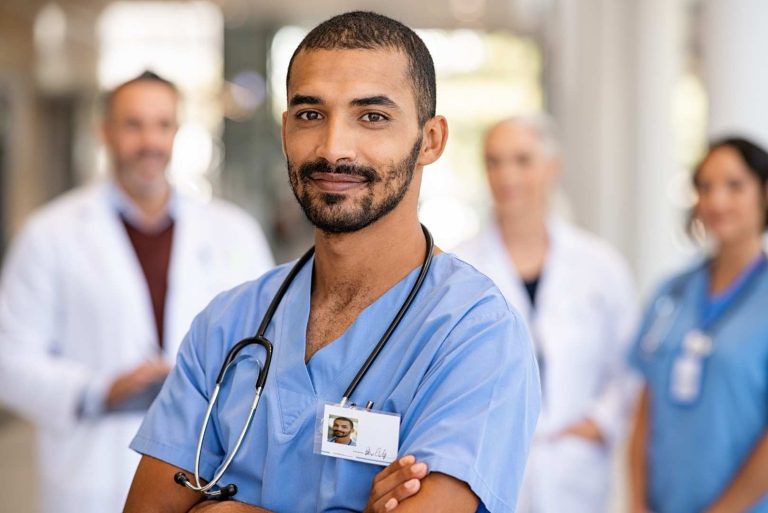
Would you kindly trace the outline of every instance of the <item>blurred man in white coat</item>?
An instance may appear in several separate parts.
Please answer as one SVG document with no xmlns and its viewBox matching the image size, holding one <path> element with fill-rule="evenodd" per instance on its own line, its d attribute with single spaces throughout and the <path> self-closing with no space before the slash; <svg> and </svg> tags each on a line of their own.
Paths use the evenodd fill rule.
<svg viewBox="0 0 768 513">
<path fill-rule="evenodd" d="M 222 290 L 257 277 L 272 266 L 272 257 L 260 227 L 243 211 L 222 201 L 201 202 L 183 195 L 169 184 L 166 175 L 177 127 L 178 92 L 173 84 L 149 72 L 116 88 L 106 99 L 103 136 L 112 161 L 112 179 L 70 191 L 32 215 L 17 237 L 4 264 L 0 293 L 0 402 L 34 422 L 38 428 L 39 489 L 43 513 L 99 513 L 121 511 L 139 457 L 127 448 L 145 412 L 174 360 L 179 345 L 195 314 Z"/>
<path fill-rule="evenodd" d="M 631 387 L 624 378 L 624 358 L 636 315 L 635 293 L 629 271 L 622 257 L 602 240 L 574 226 L 550 216 L 549 201 L 560 171 L 559 150 L 549 118 L 535 117 L 507 119 L 496 124 L 486 134 L 484 150 L 485 165 L 495 208 L 493 221 L 479 236 L 461 245 L 455 252 L 493 280 L 508 300 L 526 319 L 536 346 L 542 385 L 542 410 L 530 455 L 519 506 L 519 513 L 603 513 L 608 507 L 613 446 L 623 433 L 628 397 Z"/>
</svg>

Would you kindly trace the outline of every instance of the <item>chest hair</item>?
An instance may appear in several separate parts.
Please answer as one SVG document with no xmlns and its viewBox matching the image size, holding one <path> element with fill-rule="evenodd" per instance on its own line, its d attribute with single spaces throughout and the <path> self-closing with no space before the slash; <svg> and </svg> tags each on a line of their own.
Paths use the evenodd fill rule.
<svg viewBox="0 0 768 513">
<path fill-rule="evenodd" d="M 312 298 L 306 336 L 306 344 L 305 361 L 309 361 L 316 352 L 340 337 L 353 323 L 360 313 L 374 301 L 373 294 L 371 289 L 363 285 L 355 284 L 342 284 L 332 289 L 323 300 Z"/>
</svg>

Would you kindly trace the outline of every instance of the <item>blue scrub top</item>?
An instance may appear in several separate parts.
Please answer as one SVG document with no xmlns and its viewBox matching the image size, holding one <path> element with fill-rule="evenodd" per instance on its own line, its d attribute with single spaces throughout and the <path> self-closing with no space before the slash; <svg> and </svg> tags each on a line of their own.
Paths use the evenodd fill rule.
<svg viewBox="0 0 768 513">
<path fill-rule="evenodd" d="M 350 400 L 358 404 L 375 401 L 375 409 L 401 414 L 399 455 L 413 454 L 430 468 L 467 482 L 482 503 L 478 511 L 513 513 L 540 404 L 538 375 L 530 338 L 519 316 L 512 312 L 491 280 L 448 253 L 436 256 L 422 288 L 406 316 Z M 317 410 L 324 401 L 336 403 L 400 307 L 416 279 L 418 268 L 362 312 L 352 326 L 339 338 L 313 355 L 306 365 L 304 359 L 313 261 L 302 269 L 277 310 L 266 334 L 274 344 L 272 367 L 253 424 L 240 451 L 220 483 L 239 485 L 236 499 L 277 512 L 361 511 L 366 505 L 373 477 L 384 467 L 318 455 L 313 452 Z M 218 296 L 195 320 L 181 348 L 176 365 L 131 445 L 132 449 L 188 470 L 193 469 L 198 431 L 222 361 L 234 343 L 255 333 L 265 310 L 290 267 L 282 266 L 251 282 Z M 200 474 L 209 479 L 234 444 L 251 403 L 262 349 L 252 346 L 242 351 L 220 394 L 203 450 Z"/>
<path fill-rule="evenodd" d="M 702 385 L 698 399 L 690 406 L 674 402 L 670 394 L 671 371 L 675 358 L 681 353 L 683 337 L 701 324 L 702 304 L 708 292 L 708 265 L 698 265 L 694 269 L 670 280 L 661 287 L 646 314 L 630 357 L 632 365 L 644 374 L 649 393 L 648 492 L 650 510 L 656 513 L 701 513 L 724 492 L 768 428 L 768 271 L 763 268 L 738 301 L 720 319 L 710 333 L 714 343 L 714 351 L 704 363 Z M 768 513 L 768 497 L 764 497 L 748 513 Z M 673 305 L 668 314 L 658 315 L 659 305 Z"/>
</svg>

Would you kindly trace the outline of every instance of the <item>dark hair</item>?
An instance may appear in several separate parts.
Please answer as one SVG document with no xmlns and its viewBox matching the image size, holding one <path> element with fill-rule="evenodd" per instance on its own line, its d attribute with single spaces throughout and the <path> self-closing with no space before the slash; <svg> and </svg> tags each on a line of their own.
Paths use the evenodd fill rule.
<svg viewBox="0 0 768 513">
<path fill-rule="evenodd" d="M 352 420 L 346 417 L 337 417 L 334 419 L 334 423 L 336 421 L 346 421 L 348 424 L 349 422 L 350 427 L 354 428 L 354 424 Z"/>
<path fill-rule="evenodd" d="M 296 56 L 302 51 L 321 49 L 327 50 L 340 49 L 359 49 L 372 50 L 385 48 L 402 51 L 409 61 L 408 73 L 416 101 L 419 123 L 422 127 L 430 118 L 434 117 L 436 109 L 436 82 L 433 60 L 425 44 L 414 31 L 401 23 L 385 16 L 371 12 L 355 11 L 336 16 L 315 27 L 302 41 L 293 54 L 289 64 L 286 80 L 286 87 L 290 81 L 291 71 Z"/>
<path fill-rule="evenodd" d="M 178 96 L 178 89 L 174 83 L 149 70 L 146 70 L 137 76 L 127 81 L 120 84 L 104 95 L 103 102 L 104 114 L 108 117 L 111 113 L 113 103 L 115 98 L 120 91 L 129 86 L 140 82 L 158 84 L 163 85 L 169 88 Z"/>
<path fill-rule="evenodd" d="M 759 181 L 763 197 L 765 198 L 765 194 L 768 186 L 768 153 L 761 147 L 752 141 L 742 137 L 729 136 L 710 143 L 706 154 L 695 169 L 692 179 L 694 187 L 698 189 L 698 177 L 702 166 L 713 152 L 720 148 L 731 148 L 737 152 L 749 170 Z M 768 228 L 768 201 L 764 201 L 764 230 Z M 695 214 L 692 212 L 690 217 L 689 228 Z"/>
</svg>

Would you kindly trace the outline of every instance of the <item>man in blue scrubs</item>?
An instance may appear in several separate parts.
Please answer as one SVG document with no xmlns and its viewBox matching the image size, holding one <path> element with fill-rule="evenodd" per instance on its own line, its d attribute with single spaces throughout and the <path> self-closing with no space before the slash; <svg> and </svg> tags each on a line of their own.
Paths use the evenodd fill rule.
<svg viewBox="0 0 768 513">
<path fill-rule="evenodd" d="M 244 512 L 417 511 L 513 513 L 540 404 L 538 375 L 528 332 L 491 281 L 463 262 L 435 248 L 433 261 L 417 298 L 349 400 L 360 405 L 373 401 L 376 410 L 399 415 L 399 460 L 386 467 L 318 454 L 314 447 L 324 403 L 337 403 L 411 291 L 423 262 L 427 244 L 416 214 L 423 167 L 439 159 L 447 140 L 447 121 L 435 113 L 435 78 L 431 55 L 415 33 L 398 22 L 372 13 L 354 12 L 332 18 L 311 31 L 293 55 L 287 77 L 288 109 L 283 115 L 282 132 L 291 188 L 315 228 L 315 255 L 299 272 L 277 308 L 265 336 L 275 344 L 272 365 L 252 426 L 221 483 L 238 485 L 235 501 L 213 502 L 173 482 L 175 472 L 193 470 L 198 433 L 222 362 L 234 343 L 253 334 L 291 266 L 285 266 L 219 296 L 196 318 L 180 351 L 176 365 L 131 446 L 143 455 L 126 506 L 125 512 Z M 263 350 L 252 345 L 237 356 L 235 369 L 224 381 L 202 449 L 200 474 L 210 480 L 234 446 L 250 407 Z"/>
</svg>

